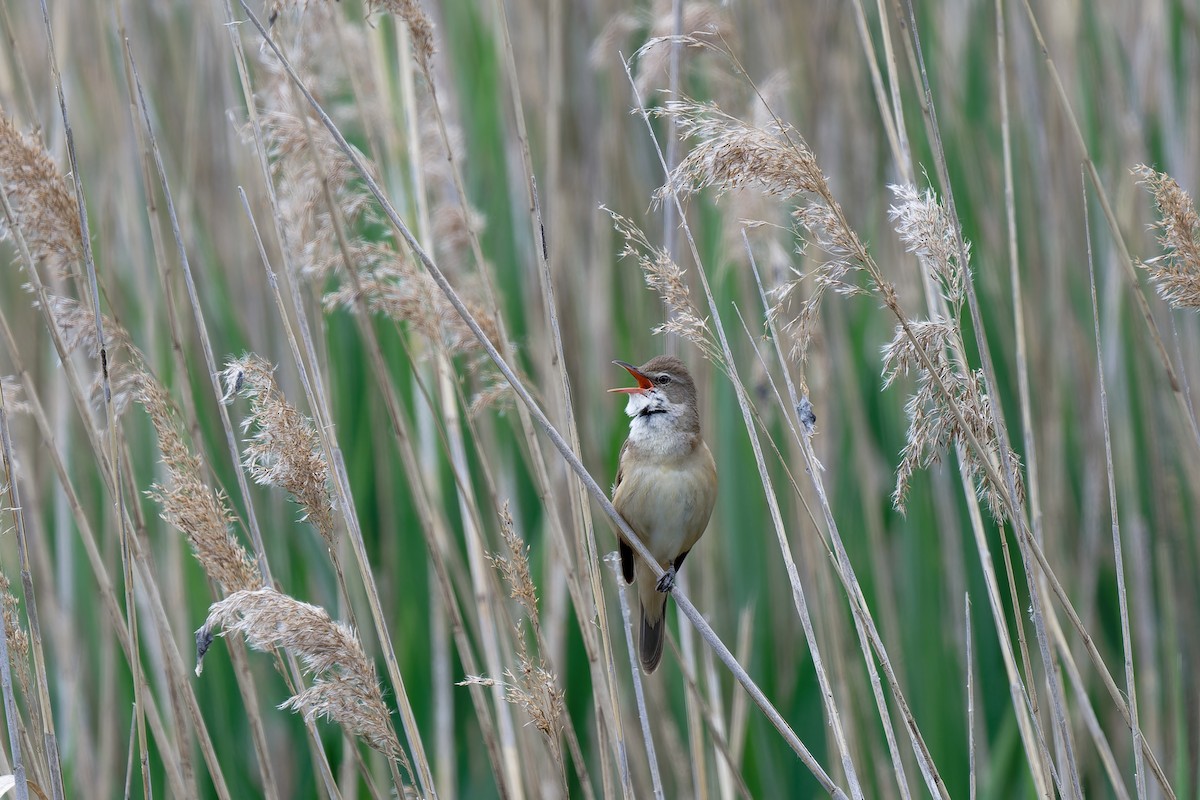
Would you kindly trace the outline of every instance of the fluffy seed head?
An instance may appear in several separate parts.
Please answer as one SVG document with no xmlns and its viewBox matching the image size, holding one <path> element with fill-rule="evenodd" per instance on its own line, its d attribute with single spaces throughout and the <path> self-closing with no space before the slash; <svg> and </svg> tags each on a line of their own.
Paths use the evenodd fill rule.
<svg viewBox="0 0 1200 800">
<path fill-rule="evenodd" d="M 81 228 L 76 201 L 53 161 L 36 137 L 22 134 L 0 108 L 0 182 L 16 215 L 16 222 L 34 258 L 48 261 L 54 268 L 61 268 L 80 257 L 82 250 Z M 0 239 L 10 234 L 5 216 L 0 212 Z"/>
<path fill-rule="evenodd" d="M 402 752 L 380 689 L 374 666 L 367 657 L 354 631 L 345 624 L 332 620 L 325 610 L 268 588 L 236 592 L 211 606 L 205 623 L 197 633 L 198 666 L 215 635 L 224 636 L 231 632 L 241 633 L 250 646 L 261 651 L 283 648 L 299 658 L 307 674 L 316 676 L 313 684 L 287 700 L 280 707 L 302 712 L 307 718 L 323 717 L 338 724 L 390 758 L 402 758 Z"/>
<path fill-rule="evenodd" d="M 1165 250 L 1162 255 L 1140 262 L 1140 266 L 1147 270 L 1161 297 L 1173 307 L 1200 309 L 1200 218 L 1188 193 L 1170 176 L 1139 164 L 1133 171 L 1141 185 L 1145 186 L 1153 195 L 1159 218 L 1151 227 L 1157 232 L 1159 244 Z"/>
</svg>

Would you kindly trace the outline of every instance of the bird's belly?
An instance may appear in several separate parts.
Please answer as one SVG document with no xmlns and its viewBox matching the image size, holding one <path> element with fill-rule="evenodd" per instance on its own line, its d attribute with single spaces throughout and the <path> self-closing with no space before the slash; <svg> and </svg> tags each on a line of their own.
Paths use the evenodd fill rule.
<svg viewBox="0 0 1200 800">
<path fill-rule="evenodd" d="M 706 526 L 712 509 L 715 477 L 702 461 L 690 459 L 682 468 L 653 463 L 628 472 L 618 490 L 614 500 L 616 506 L 656 559 L 664 567 L 693 545 Z"/>
</svg>

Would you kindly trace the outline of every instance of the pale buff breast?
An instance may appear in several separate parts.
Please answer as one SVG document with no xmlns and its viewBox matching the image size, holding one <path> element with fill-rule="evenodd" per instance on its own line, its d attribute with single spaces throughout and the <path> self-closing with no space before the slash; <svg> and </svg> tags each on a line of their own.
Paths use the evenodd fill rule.
<svg viewBox="0 0 1200 800">
<path fill-rule="evenodd" d="M 704 532 L 712 512 L 715 496 L 716 470 L 712 456 L 707 446 L 702 442 L 689 455 L 682 458 L 661 458 L 642 452 L 635 457 L 628 451 L 622 462 L 623 479 L 614 496 L 614 504 L 664 569 L 678 556 L 691 548 Z"/>
</svg>

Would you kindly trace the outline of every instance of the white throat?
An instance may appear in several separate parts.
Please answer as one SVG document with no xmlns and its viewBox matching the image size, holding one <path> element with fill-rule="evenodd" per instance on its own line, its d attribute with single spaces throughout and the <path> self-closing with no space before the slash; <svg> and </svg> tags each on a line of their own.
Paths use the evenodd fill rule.
<svg viewBox="0 0 1200 800">
<path fill-rule="evenodd" d="M 660 392 L 652 389 L 644 394 L 630 394 L 625 411 L 631 418 L 629 441 L 640 450 L 660 456 L 682 455 L 693 447 L 692 437 L 682 436 L 678 423 L 686 410 L 686 406 L 672 403 Z"/>
</svg>

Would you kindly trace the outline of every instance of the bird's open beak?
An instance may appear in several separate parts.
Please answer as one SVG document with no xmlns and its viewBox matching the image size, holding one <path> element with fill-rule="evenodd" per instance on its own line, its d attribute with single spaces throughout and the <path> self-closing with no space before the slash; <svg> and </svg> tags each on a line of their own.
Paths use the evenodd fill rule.
<svg viewBox="0 0 1200 800">
<path fill-rule="evenodd" d="M 618 388 L 609 389 L 608 391 L 614 393 L 641 394 L 645 393 L 654 387 L 653 382 L 645 375 L 632 365 L 626 362 L 614 359 L 613 363 L 624 368 L 638 381 L 638 387 Z"/>
</svg>

